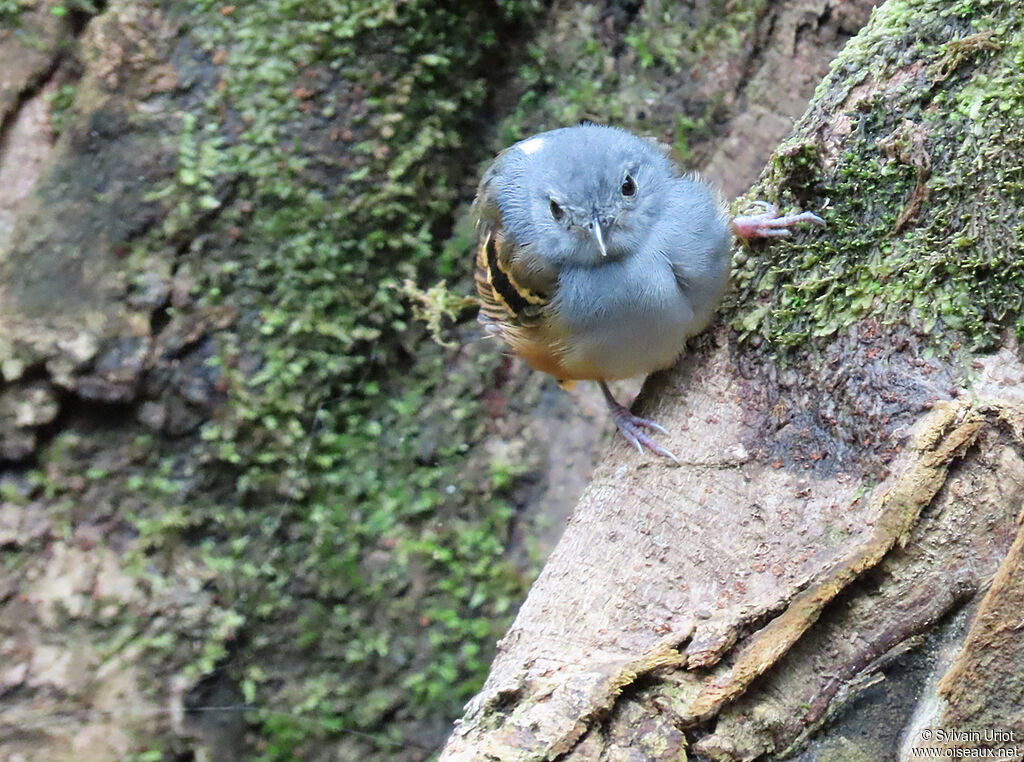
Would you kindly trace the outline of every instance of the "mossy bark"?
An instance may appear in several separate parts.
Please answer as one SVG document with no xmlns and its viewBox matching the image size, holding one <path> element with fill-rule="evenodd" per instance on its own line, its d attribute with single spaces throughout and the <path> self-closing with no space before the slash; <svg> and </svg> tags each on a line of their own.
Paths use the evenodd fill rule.
<svg viewBox="0 0 1024 762">
<path fill-rule="evenodd" d="M 54 759 L 291 759 L 340 749 L 342 757 L 421 759 L 442 742 L 459 703 L 479 685 L 493 643 L 523 592 L 523 576 L 505 555 L 511 510 L 499 481 L 509 470 L 485 449 L 468 456 L 466 442 L 480 438 L 479 378 L 499 357 L 437 349 L 411 321 L 399 287 L 404 278 L 428 280 L 453 266 L 439 245 L 478 151 L 461 140 L 486 110 L 485 73 L 499 73 L 486 57 L 511 34 L 522 33 L 537 10 L 528 4 L 472 3 L 440 10 L 431 3 L 268 2 L 243 4 L 157 2 L 61 3 L 38 0 L 0 33 L 0 60 L 39 48 L 18 78 L 4 70 L 2 126 L 5 167 L 23 166 L 13 126 L 29 102 L 42 102 L 61 60 L 82 71 L 45 165 L 37 167 L 34 191 L 11 202 L 12 223 L 0 243 L 0 756 Z"/>
<path fill-rule="evenodd" d="M 827 227 L 737 251 L 734 285 L 720 325 L 699 341 L 674 370 L 649 378 L 637 412 L 657 419 L 672 433 L 664 444 L 683 458 L 678 468 L 620 447 L 599 469 L 505 639 L 483 690 L 469 705 L 441 757 L 445 760 L 754 759 L 793 756 L 808 760 L 911 759 L 936 746 L 936 754 L 1024 753 L 1024 663 L 1020 662 L 1019 629 L 1021 506 L 1024 499 L 1024 365 L 1017 342 L 1022 324 L 1024 233 L 1021 137 L 1024 132 L 1024 20 L 1013 2 L 889 0 L 837 58 L 806 113 L 749 195 L 819 212 Z"/>
</svg>

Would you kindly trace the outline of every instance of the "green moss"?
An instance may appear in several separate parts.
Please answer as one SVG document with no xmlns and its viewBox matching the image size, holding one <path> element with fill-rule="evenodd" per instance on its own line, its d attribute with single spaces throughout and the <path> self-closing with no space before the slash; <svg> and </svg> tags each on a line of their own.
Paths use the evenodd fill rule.
<svg viewBox="0 0 1024 762">
<path fill-rule="evenodd" d="M 839 56 L 793 139 L 779 149 L 757 192 L 786 204 L 822 211 L 828 227 L 767 248 L 743 252 L 736 258 L 736 289 L 728 320 L 746 337 L 758 336 L 783 351 L 789 346 L 824 343 L 868 315 L 884 323 L 910 325 L 942 352 L 959 342 L 978 350 L 996 345 L 1005 326 L 1024 331 L 1024 258 L 1022 254 L 1024 187 L 1020 159 L 1024 129 L 1024 85 L 1018 73 L 1024 57 L 1024 29 L 1014 3 L 977 2 L 954 5 L 909 0 L 890 3 L 875 13 L 869 27 Z M 848 132 L 839 155 L 831 155 L 818 138 L 836 127 Z M 893 42 L 911 29 L 915 37 L 909 50 L 900 50 Z M 843 88 L 838 82 L 858 70 L 861 78 Z M 829 123 L 837 105 L 844 118 L 841 124 Z"/>
<path fill-rule="evenodd" d="M 190 681 L 215 680 L 236 686 L 245 697 L 254 755 L 267 760 L 303 759 L 320 746 L 355 737 L 361 759 L 386 758 L 405 743 L 416 757 L 420 733 L 445 728 L 482 682 L 494 650 L 528 584 L 506 558 L 512 512 L 502 495 L 512 477 L 471 445 L 481 437 L 480 384 L 499 359 L 493 352 L 468 361 L 431 343 L 411 320 L 408 285 L 467 270 L 464 251 L 441 246 L 463 183 L 481 158 L 462 146 L 483 105 L 488 61 L 499 39 L 536 11 L 531 3 L 469 3 L 441 9 L 432 3 L 261 1 L 230 10 L 220 2 L 166 3 L 190 41 L 176 64 L 184 82 L 218 82 L 182 113 L 175 178 L 147 196 L 172 210 L 159 229 L 134 245 L 132 265 L 143 271 L 157 253 L 182 247 L 175 269 L 191 279 L 199 312 L 228 308 L 239 317 L 231 332 L 222 333 L 207 365 L 227 399 L 221 416 L 205 425 L 193 451 L 184 458 L 180 443 L 167 445 L 167 454 L 132 468 L 124 487 L 139 499 L 124 509 L 137 534 L 134 568 L 194 554 L 217 605 L 171 640 L 142 634 L 137 643 L 153 663 L 181 669 Z"/>
<path fill-rule="evenodd" d="M 571 125 L 583 120 L 617 124 L 673 143 L 686 163 L 699 164 L 701 150 L 709 145 L 715 122 L 724 116 L 721 96 L 698 93 L 679 85 L 680 78 L 701 70 L 707 60 L 720 60 L 742 54 L 742 45 L 753 33 L 758 18 L 768 4 L 760 0 L 745 3 L 715 2 L 696 8 L 680 4 L 640 4 L 632 11 L 627 4 L 610 11 L 599 4 L 558 6 L 532 41 L 528 60 L 520 66 L 518 82 L 504 95 L 517 105 L 502 123 L 497 149 L 537 131 Z"/>
</svg>

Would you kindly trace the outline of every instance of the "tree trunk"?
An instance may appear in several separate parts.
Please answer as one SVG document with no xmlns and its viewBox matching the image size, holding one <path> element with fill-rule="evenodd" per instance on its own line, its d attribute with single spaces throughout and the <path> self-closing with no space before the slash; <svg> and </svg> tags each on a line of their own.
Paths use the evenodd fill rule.
<svg viewBox="0 0 1024 762">
<path fill-rule="evenodd" d="M 1013 2 L 954 4 L 932 0 L 889 0 L 838 57 L 807 112 L 749 195 L 819 212 L 828 227 L 739 250 L 721 324 L 697 341 L 676 368 L 648 379 L 636 412 L 657 419 L 672 433 L 663 443 L 684 461 L 678 468 L 617 443 L 593 479 L 500 648 L 483 690 L 471 701 L 442 754 L 443 760 L 754 759 L 796 754 L 801 759 L 914 759 L 923 747 L 1024 754 L 1024 639 L 1020 638 L 1024 551 L 1024 365 L 1016 340 L 1024 330 L 1023 155 L 1024 140 L 1024 19 Z"/>
</svg>

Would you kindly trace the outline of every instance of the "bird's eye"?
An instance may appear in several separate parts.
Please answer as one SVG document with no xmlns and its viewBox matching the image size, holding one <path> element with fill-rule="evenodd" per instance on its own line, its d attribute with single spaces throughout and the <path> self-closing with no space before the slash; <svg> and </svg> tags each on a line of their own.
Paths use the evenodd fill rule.
<svg viewBox="0 0 1024 762">
<path fill-rule="evenodd" d="M 551 199 L 550 206 L 550 211 L 553 218 L 557 221 L 562 221 L 565 215 L 565 213 L 561 206 Z"/>
<path fill-rule="evenodd" d="M 635 181 L 630 174 L 627 174 L 620 188 L 621 192 L 624 197 L 631 197 L 635 195 L 637 190 L 636 182 Z"/>
</svg>

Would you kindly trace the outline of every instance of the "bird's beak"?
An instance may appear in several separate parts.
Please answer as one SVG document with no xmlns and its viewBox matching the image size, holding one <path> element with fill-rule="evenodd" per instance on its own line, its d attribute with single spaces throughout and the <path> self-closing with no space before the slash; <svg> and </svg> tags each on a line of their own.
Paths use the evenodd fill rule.
<svg viewBox="0 0 1024 762">
<path fill-rule="evenodd" d="M 591 228 L 599 249 L 601 253 L 602 257 L 607 257 L 607 252 L 604 240 L 604 235 L 599 216 L 595 214 L 592 218 L 591 223 Z"/>
</svg>

